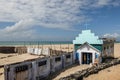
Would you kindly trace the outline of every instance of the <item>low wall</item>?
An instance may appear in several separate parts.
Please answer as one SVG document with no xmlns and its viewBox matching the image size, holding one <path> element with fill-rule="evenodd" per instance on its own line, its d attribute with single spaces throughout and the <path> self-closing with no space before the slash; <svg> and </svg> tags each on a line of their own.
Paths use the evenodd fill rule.
<svg viewBox="0 0 120 80">
<path fill-rule="evenodd" d="M 23 53 L 27 53 L 27 48 L 24 46 L 17 47 L 11 46 L 1 46 L 0 49 L 0 53 L 17 53 L 22 54 Z"/>
<path fill-rule="evenodd" d="M 43 58 L 41 58 L 33 59 L 17 63 L 7 65 L 6 64 L 4 68 L 5 70 L 5 80 L 43 80 L 49 76 L 50 74 L 55 73 L 63 69 L 64 68 L 69 66 L 72 65 L 73 59 L 73 54 L 71 53 L 67 53 L 63 54 L 62 54 L 54 56 L 47 56 Z M 64 55 L 64 57 L 62 56 Z"/>
<path fill-rule="evenodd" d="M 42 58 L 34 59 L 27 61 L 22 62 L 6 65 L 5 64 L 4 70 L 5 80 L 40 80 L 47 77 L 50 73 L 50 58 L 46 57 Z M 45 63 L 42 62 L 46 61 L 45 62 Z"/>
<path fill-rule="evenodd" d="M 73 54 L 71 53 L 67 54 L 64 54 L 63 56 L 63 60 L 62 58 L 63 62 L 63 66 L 64 68 L 69 66 L 72 65 L 73 61 Z"/>
<path fill-rule="evenodd" d="M 27 79 L 28 80 L 32 79 L 32 66 L 31 62 L 21 62 L 23 63 L 19 63 L 10 65 L 6 65 L 4 69 L 5 69 L 5 80 L 23 80 Z"/>
<path fill-rule="evenodd" d="M 26 53 L 27 53 L 27 48 L 24 46 L 20 46 L 22 47 L 15 47 L 15 53 L 21 54 Z"/>
<path fill-rule="evenodd" d="M 42 59 L 37 59 L 35 63 L 34 65 L 33 63 L 34 69 L 32 70 L 36 73 L 34 73 L 35 78 L 32 80 L 41 80 L 48 76 L 50 73 L 50 58 L 44 58 Z"/>
<path fill-rule="evenodd" d="M 1 46 L 0 49 L 0 53 L 15 53 L 15 47 L 13 47 Z"/>
<path fill-rule="evenodd" d="M 51 59 L 51 70 L 52 74 L 54 72 L 56 72 L 62 69 L 63 67 L 62 59 L 62 55 L 58 55 L 60 56 L 52 56 Z"/>
</svg>

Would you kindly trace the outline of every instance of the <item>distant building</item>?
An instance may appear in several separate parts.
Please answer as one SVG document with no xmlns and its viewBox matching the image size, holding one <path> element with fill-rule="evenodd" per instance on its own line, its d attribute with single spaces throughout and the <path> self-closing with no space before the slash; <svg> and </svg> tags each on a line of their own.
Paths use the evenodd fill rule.
<svg viewBox="0 0 120 80">
<path fill-rule="evenodd" d="M 75 56 L 76 62 L 77 60 L 80 64 L 84 64 L 97 63 L 101 62 L 102 55 L 101 57 L 102 53 L 102 49 L 103 41 L 101 39 L 100 40 L 98 36 L 94 36 L 96 35 L 90 31 L 92 30 L 82 30 L 82 33 L 78 35 L 79 36 L 74 39 L 76 40 L 73 40 L 74 47 L 75 51 Z"/>
<path fill-rule="evenodd" d="M 103 53 L 102 57 L 106 58 L 106 57 L 119 58 L 120 56 L 120 43 L 118 42 L 116 42 L 115 38 L 103 38 Z"/>
</svg>

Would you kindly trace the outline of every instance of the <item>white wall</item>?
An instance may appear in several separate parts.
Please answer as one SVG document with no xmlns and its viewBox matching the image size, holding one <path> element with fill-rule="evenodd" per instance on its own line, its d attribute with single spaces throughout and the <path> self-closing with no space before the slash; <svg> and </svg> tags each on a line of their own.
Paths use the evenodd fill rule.
<svg viewBox="0 0 120 80">
<path fill-rule="evenodd" d="M 96 62 L 95 61 L 95 53 L 97 53 L 100 57 L 100 52 L 99 52 L 96 50 L 95 50 L 88 46 L 85 46 L 77 50 L 77 53 L 79 53 L 79 64 L 82 64 L 82 58 L 81 53 L 85 52 L 90 53 L 92 53 L 92 63 Z"/>
</svg>

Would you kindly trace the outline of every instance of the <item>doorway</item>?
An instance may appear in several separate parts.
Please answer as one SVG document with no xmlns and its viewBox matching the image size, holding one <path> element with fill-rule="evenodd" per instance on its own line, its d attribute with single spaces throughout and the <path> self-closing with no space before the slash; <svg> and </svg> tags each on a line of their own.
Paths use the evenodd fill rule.
<svg viewBox="0 0 120 80">
<path fill-rule="evenodd" d="M 82 64 L 88 64 L 92 63 L 92 53 L 84 52 L 82 54 Z"/>
</svg>

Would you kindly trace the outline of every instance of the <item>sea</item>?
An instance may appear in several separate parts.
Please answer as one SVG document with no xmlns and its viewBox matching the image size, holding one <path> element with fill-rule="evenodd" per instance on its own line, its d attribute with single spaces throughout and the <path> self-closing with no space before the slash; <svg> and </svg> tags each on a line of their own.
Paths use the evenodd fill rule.
<svg viewBox="0 0 120 80">
<path fill-rule="evenodd" d="M 7 46 L 20 45 L 44 45 L 57 44 L 72 44 L 72 41 L 0 41 L 0 46 Z"/>
</svg>

